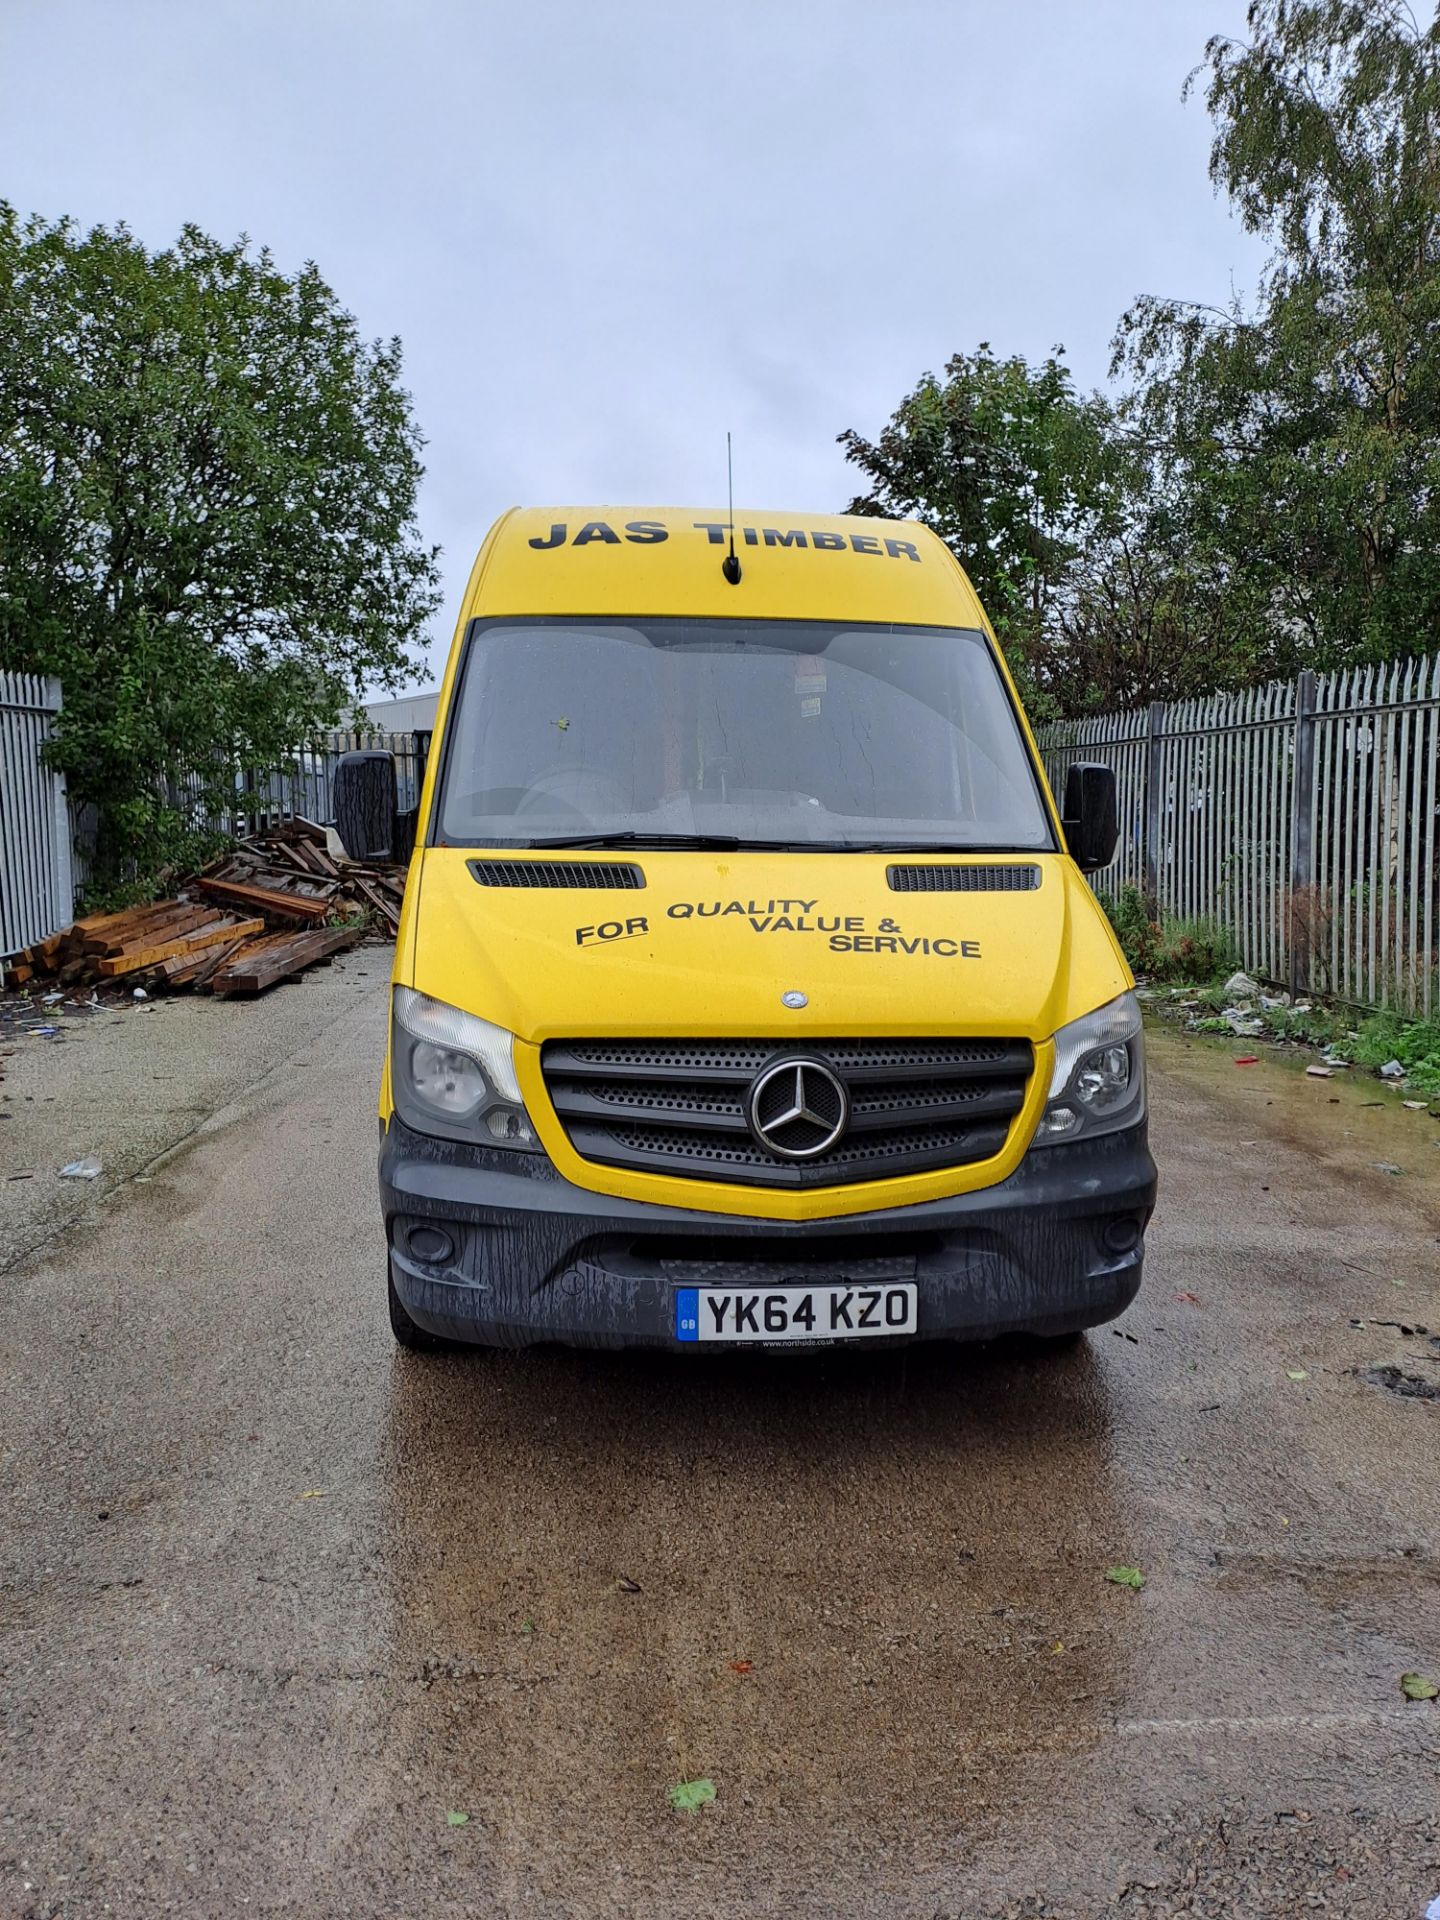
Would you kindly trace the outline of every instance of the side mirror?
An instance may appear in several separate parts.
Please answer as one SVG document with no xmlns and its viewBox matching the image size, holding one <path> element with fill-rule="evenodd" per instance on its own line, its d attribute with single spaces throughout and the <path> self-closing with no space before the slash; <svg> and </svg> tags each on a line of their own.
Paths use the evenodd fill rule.
<svg viewBox="0 0 1440 1920">
<path fill-rule="evenodd" d="M 399 852 L 399 819 L 397 768 L 393 753 L 381 750 L 363 750 L 343 753 L 336 766 L 333 787 L 335 827 L 345 851 L 352 859 L 388 861 L 406 857 Z"/>
<path fill-rule="evenodd" d="M 1116 784 L 1113 768 L 1105 764 L 1076 762 L 1068 768 L 1062 814 L 1062 825 L 1070 853 L 1082 871 L 1089 873 L 1106 867 L 1114 858 L 1118 841 L 1118 818 Z"/>
</svg>

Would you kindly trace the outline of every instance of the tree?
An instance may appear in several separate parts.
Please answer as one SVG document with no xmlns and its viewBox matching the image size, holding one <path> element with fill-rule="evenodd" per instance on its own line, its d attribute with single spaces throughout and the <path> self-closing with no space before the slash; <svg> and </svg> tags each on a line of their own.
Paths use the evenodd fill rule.
<svg viewBox="0 0 1440 1920">
<path fill-rule="evenodd" d="M 1132 384 L 1116 403 L 1077 396 L 1055 357 L 1037 369 L 981 351 L 950 362 L 945 383 L 924 379 L 873 446 L 851 433 L 841 439 L 876 484 L 853 510 L 911 512 L 933 524 L 965 563 L 1029 684 L 1060 712 L 1177 697 L 1295 672 L 1433 650 L 1440 635 L 1440 12 L 1422 28 L 1402 0 L 1252 0 L 1245 42 L 1218 35 L 1207 44 L 1205 96 L 1214 124 L 1210 176 L 1273 250 L 1253 304 L 1142 297 L 1121 320 L 1112 371 Z"/>
<path fill-rule="evenodd" d="M 206 799 L 233 792 L 234 771 L 269 767 L 340 715 L 370 681 L 396 687 L 414 667 L 414 648 L 438 601 L 436 551 L 419 542 L 414 516 L 422 440 L 400 383 L 400 344 L 367 343 L 312 264 L 289 276 L 244 241 L 226 246 L 187 226 L 173 248 L 150 253 L 123 226 L 81 233 L 71 222 L 24 221 L 0 202 L 0 668 L 59 675 L 66 705 L 53 753 L 76 800 L 98 808 L 97 879 L 150 873 L 191 850 L 195 823 L 165 799 L 165 782 L 185 779 Z"/>
<path fill-rule="evenodd" d="M 923 519 L 951 547 L 969 574 L 1013 665 L 1033 689 L 1037 653 L 1081 553 L 1117 522 L 1127 483 L 1123 450 L 1113 435 L 1111 409 L 1099 395 L 1078 396 L 1060 348 L 1035 368 L 1019 355 L 999 360 L 984 342 L 973 355 L 957 354 L 946 364 L 944 380 L 927 373 L 872 443 L 851 428 L 839 436 L 847 457 L 867 475 L 872 489 L 849 503 L 851 513 Z"/>
<path fill-rule="evenodd" d="M 1231 606 L 1254 624 L 1256 665 L 1267 672 L 1379 659 L 1435 646 L 1440 626 L 1440 19 L 1421 29 L 1402 0 L 1253 0 L 1246 43 L 1215 36 L 1206 47 L 1206 100 L 1215 123 L 1210 176 L 1273 251 L 1253 310 L 1146 297 L 1123 318 L 1115 362 L 1137 379 L 1127 416 L 1153 451 L 1163 486 L 1187 501 L 1191 551 Z"/>
</svg>

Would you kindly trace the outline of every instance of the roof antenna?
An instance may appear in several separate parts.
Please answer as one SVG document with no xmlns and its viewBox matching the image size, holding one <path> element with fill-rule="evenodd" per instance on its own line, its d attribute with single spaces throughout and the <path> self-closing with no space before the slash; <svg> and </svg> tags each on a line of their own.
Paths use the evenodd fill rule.
<svg viewBox="0 0 1440 1920">
<path fill-rule="evenodd" d="M 735 551 L 733 509 L 733 462 L 730 433 L 727 429 L 727 473 L 729 492 L 729 552 L 722 562 L 722 574 L 731 585 L 738 585 L 741 579 L 741 566 Z"/>
</svg>

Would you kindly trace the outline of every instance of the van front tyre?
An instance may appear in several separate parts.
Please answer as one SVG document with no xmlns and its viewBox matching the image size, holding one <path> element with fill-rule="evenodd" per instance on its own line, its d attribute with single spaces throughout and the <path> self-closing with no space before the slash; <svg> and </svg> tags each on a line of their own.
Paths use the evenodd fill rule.
<svg viewBox="0 0 1440 1920">
<path fill-rule="evenodd" d="M 479 1352 L 485 1350 L 465 1342 L 455 1341 L 432 1333 L 421 1327 L 410 1317 L 397 1293 L 391 1272 L 387 1281 L 389 1319 L 395 1341 L 407 1350 L 418 1353 L 458 1352 L 463 1351 Z"/>
</svg>

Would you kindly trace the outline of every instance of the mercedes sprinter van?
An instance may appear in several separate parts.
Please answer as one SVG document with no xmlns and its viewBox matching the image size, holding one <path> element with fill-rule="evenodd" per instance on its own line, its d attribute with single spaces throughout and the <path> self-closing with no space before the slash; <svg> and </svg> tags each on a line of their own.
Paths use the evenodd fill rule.
<svg viewBox="0 0 1440 1920">
<path fill-rule="evenodd" d="M 1117 841 L 1114 778 L 1103 766 L 1072 766 L 1057 810 L 1007 668 L 965 572 L 922 525 L 855 517 L 685 510 L 562 508 L 509 511 L 488 534 L 470 578 L 439 700 L 396 951 L 380 1109 L 380 1174 L 394 1334 L 407 1348 L 538 1343 L 694 1348 L 1066 1335 L 1117 1316 L 1136 1295 L 1157 1177 L 1148 1148 L 1142 1023 L 1125 960 L 1082 873 L 1110 862 Z M 353 792 L 374 773 L 373 756 L 341 769 Z"/>
</svg>

